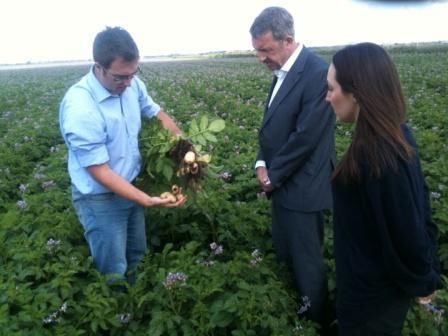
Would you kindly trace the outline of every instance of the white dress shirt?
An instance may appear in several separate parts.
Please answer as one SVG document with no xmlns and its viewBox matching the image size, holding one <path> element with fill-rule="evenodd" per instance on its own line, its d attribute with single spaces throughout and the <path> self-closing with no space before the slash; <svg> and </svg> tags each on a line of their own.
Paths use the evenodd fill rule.
<svg viewBox="0 0 448 336">
<path fill-rule="evenodd" d="M 281 69 L 272 71 L 277 78 L 277 81 L 270 98 L 269 105 L 267 106 L 270 106 L 274 98 L 281 86 L 287 74 L 290 70 L 297 59 L 300 53 L 303 48 L 303 44 L 299 44 L 295 50 L 281 68 Z"/>
</svg>

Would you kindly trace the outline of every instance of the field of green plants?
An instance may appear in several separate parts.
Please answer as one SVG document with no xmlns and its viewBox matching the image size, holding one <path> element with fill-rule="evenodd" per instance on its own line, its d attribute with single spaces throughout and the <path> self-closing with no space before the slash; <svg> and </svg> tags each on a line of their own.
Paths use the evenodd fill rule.
<svg viewBox="0 0 448 336">
<path fill-rule="evenodd" d="M 141 265 L 135 285 L 123 291 L 121 286 L 110 286 L 94 269 L 82 231 L 71 205 L 69 180 L 66 168 L 67 154 L 58 126 L 58 105 L 65 91 L 88 71 L 88 66 L 74 66 L 0 71 L 0 335 L 209 335 L 258 336 L 317 335 L 316 326 L 300 317 L 304 306 L 291 288 L 288 271 L 276 263 L 270 239 L 270 203 L 259 193 L 253 169 L 257 145 L 257 132 L 262 116 L 264 103 L 272 75 L 251 56 L 187 61 L 143 63 L 141 76 L 153 98 L 187 130 L 193 121 L 199 123 L 202 117 L 225 120 L 227 128 L 207 140 L 203 149 L 212 155 L 212 166 L 199 194 L 190 193 L 187 205 L 177 210 L 147 209 L 147 229 L 150 248 Z M 444 275 L 448 273 L 448 105 L 448 45 L 432 48 L 402 47 L 389 50 L 399 69 L 409 108 L 408 121 L 414 131 L 420 150 L 424 172 L 430 189 L 434 219 L 440 228 L 439 251 Z M 427 336 L 448 335 L 448 289 L 440 291 L 433 305 L 414 304 L 406 321 L 404 335 Z M 329 271 L 329 288 L 333 301 L 336 294 L 332 248 L 331 214 L 328 214 L 324 251 Z M 342 153 L 351 139 L 351 126 L 336 125 L 338 155 Z M 329 61 L 332 51 L 321 49 L 316 51 Z M 144 171 L 141 180 L 142 186 L 151 194 L 151 184 L 145 183 Z M 147 141 L 141 145 L 144 157 L 151 144 Z M 145 135 L 155 127 L 145 124 Z"/>
</svg>

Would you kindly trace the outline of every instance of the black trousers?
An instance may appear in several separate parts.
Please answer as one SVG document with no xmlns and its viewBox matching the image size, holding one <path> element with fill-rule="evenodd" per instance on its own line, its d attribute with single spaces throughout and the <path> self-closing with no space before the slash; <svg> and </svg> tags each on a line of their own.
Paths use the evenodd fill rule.
<svg viewBox="0 0 448 336">
<path fill-rule="evenodd" d="M 410 306 L 410 300 L 406 298 L 394 298 L 389 304 L 389 300 L 386 308 L 380 309 L 367 320 L 367 322 L 359 326 L 353 327 L 339 327 L 339 336 L 401 336 L 403 325 Z"/>
<path fill-rule="evenodd" d="M 323 216 L 321 212 L 315 212 L 305 213 L 292 210 L 273 204 L 272 207 L 272 237 L 278 260 L 287 264 L 292 271 L 294 283 L 300 297 L 308 297 L 310 306 L 304 301 L 298 303 L 306 310 L 303 315 L 316 322 L 322 323 L 324 315 L 324 308 L 327 295 L 327 287 L 326 270 L 322 254 L 322 248 L 324 232 Z"/>
</svg>

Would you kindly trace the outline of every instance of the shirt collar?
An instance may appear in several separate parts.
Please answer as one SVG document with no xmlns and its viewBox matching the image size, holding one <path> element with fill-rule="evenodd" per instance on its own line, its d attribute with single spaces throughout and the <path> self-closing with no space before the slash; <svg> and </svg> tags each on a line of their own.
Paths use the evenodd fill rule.
<svg viewBox="0 0 448 336">
<path fill-rule="evenodd" d="M 101 102 L 105 100 L 110 97 L 114 97 L 101 83 L 97 77 L 95 75 L 94 70 L 94 66 L 92 66 L 92 67 L 88 74 L 87 75 L 87 80 L 88 84 L 91 88 L 94 95 L 98 102 Z"/>
<path fill-rule="evenodd" d="M 277 79 L 283 79 L 290 70 L 297 59 L 303 48 L 303 44 L 299 43 L 297 47 L 282 67 L 278 70 L 274 70 L 274 74 L 279 78 Z"/>
</svg>

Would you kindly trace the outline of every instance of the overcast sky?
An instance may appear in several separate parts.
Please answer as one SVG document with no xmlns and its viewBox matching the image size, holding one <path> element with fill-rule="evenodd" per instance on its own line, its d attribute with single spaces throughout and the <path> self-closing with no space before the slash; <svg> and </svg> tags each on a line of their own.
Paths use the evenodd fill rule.
<svg viewBox="0 0 448 336">
<path fill-rule="evenodd" d="M 165 55 L 175 53 L 191 53 L 226 50 L 247 50 L 252 49 L 248 30 L 253 20 L 264 7 L 275 5 L 283 6 L 295 16 L 296 39 L 308 46 L 339 45 L 364 41 L 370 41 L 382 44 L 448 40 L 448 1 L 422 1 L 418 2 L 398 1 L 396 5 L 390 5 L 388 1 L 332 0 L 167 0 L 3 0 L 0 15 L 0 64 L 65 60 L 90 60 L 94 36 L 106 26 L 122 26 L 132 34 L 138 45 L 142 56 Z"/>
</svg>

